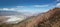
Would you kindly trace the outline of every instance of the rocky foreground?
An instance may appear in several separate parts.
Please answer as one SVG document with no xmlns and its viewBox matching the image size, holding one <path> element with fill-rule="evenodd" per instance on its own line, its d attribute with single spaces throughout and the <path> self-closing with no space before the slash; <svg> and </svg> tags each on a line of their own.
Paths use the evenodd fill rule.
<svg viewBox="0 0 60 27">
<path fill-rule="evenodd" d="M 55 8 L 51 10 L 50 10 L 47 12 L 40 14 L 42 15 L 39 14 L 36 16 L 29 17 L 29 18 L 23 21 L 18 23 L 19 24 L 5 24 L 5 23 L 1 25 L 0 26 L 1 27 L 60 27 L 60 8 Z"/>
</svg>

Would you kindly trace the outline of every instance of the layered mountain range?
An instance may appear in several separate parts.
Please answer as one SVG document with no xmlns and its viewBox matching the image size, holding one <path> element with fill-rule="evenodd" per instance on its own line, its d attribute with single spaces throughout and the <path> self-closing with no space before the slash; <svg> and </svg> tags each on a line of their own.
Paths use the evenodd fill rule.
<svg viewBox="0 0 60 27">
<path fill-rule="evenodd" d="M 18 15 L 23 14 L 15 11 L 8 11 L 0 10 L 0 16 L 9 16 L 14 15 Z"/>
</svg>

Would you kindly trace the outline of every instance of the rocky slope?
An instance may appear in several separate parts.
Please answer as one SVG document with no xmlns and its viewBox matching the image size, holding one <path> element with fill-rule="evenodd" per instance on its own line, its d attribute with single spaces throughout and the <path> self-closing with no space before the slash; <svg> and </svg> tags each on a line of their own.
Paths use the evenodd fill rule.
<svg viewBox="0 0 60 27">
<path fill-rule="evenodd" d="M 60 27 L 60 8 L 55 8 L 51 10 L 50 10 L 47 12 L 40 15 L 40 14 L 36 16 L 29 17 L 29 18 L 23 21 L 18 23 L 19 24 L 4 24 L 0 25 L 0 27 Z"/>
</svg>

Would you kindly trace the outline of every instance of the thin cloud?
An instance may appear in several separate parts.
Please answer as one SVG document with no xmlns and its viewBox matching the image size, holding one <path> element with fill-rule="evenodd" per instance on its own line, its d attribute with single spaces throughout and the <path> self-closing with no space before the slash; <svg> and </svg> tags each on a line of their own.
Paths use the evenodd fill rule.
<svg viewBox="0 0 60 27">
<path fill-rule="evenodd" d="M 60 1 L 60 0 L 57 0 L 57 2 Z"/>
<path fill-rule="evenodd" d="M 50 5 L 34 5 L 34 7 L 48 7 Z"/>
<path fill-rule="evenodd" d="M 41 12 L 41 10 L 37 9 L 42 7 L 44 8 L 44 7 L 48 7 L 49 5 L 31 5 L 31 6 L 16 6 L 16 8 L 3 8 L 3 9 L 0 9 L 0 10 L 6 10 L 6 11 L 17 11 L 17 12 L 28 13 L 28 14 L 31 13 L 31 14 L 35 14 L 36 12 Z M 35 7 L 38 7 L 38 8 L 35 8 Z M 33 7 L 31 8 L 31 7 Z M 28 8 L 29 7 L 29 8 Z M 32 9 L 32 10 L 31 9 Z M 34 10 L 33 10 L 34 9 Z M 39 11 L 38 11 L 39 10 Z"/>
<path fill-rule="evenodd" d="M 60 7 L 60 3 L 57 3 L 56 7 Z"/>
<path fill-rule="evenodd" d="M 18 8 L 22 8 L 26 6 L 24 6 L 15 6 Z"/>
<path fill-rule="evenodd" d="M 0 9 L 1 10 L 10 11 L 14 11 L 16 9 L 14 8 L 4 8 Z"/>
</svg>

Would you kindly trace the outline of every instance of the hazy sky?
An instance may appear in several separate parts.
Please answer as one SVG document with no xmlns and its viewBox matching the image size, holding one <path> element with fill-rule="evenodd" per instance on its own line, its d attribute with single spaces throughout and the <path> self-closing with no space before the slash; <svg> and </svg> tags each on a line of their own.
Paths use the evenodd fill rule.
<svg viewBox="0 0 60 27">
<path fill-rule="evenodd" d="M 59 4 L 60 0 L 0 0 L 0 10 L 12 11 L 25 12 L 33 12 L 31 13 L 40 12 L 44 12 L 52 8 L 60 6 L 60 2 Z"/>
</svg>

